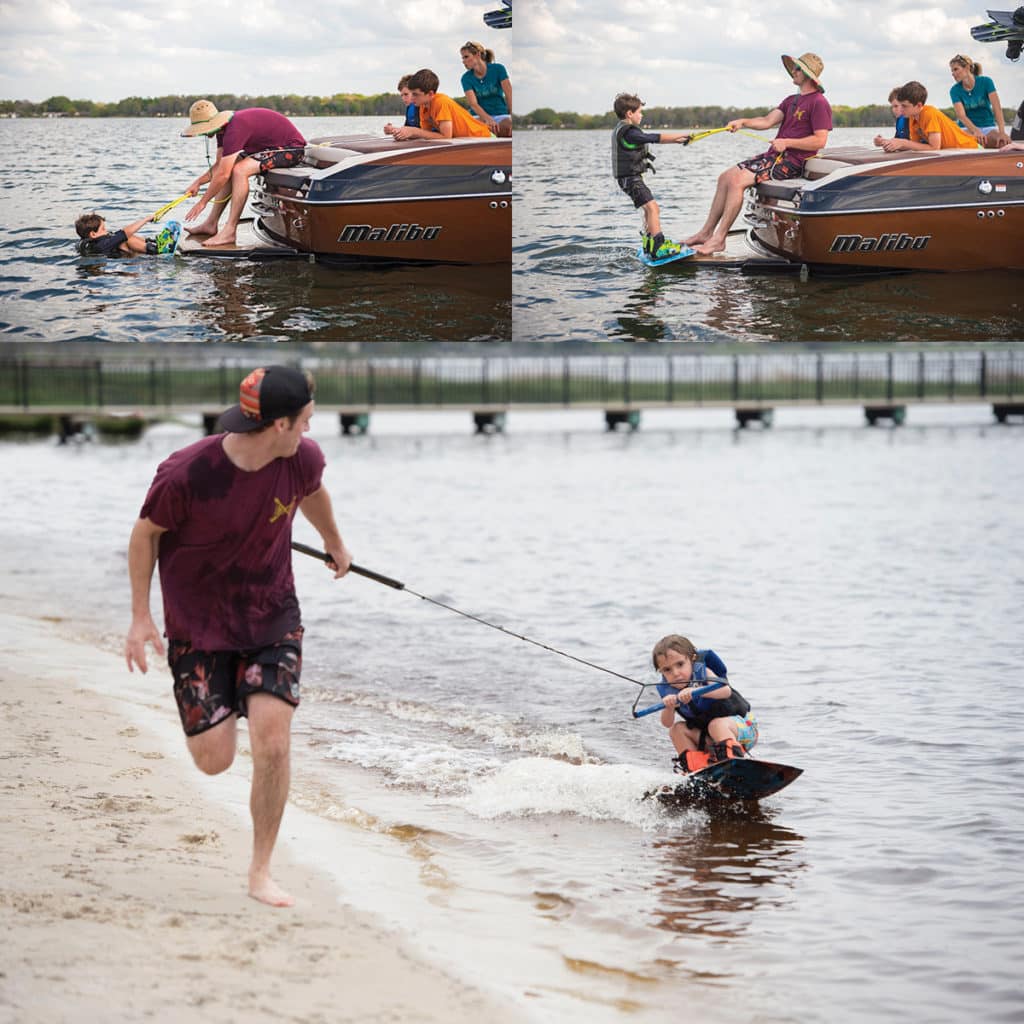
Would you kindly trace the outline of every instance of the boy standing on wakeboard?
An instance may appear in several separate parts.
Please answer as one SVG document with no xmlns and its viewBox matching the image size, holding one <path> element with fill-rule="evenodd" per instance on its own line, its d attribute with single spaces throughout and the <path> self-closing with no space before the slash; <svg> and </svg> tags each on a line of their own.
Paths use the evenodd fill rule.
<svg viewBox="0 0 1024 1024">
<path fill-rule="evenodd" d="M 680 253 L 682 246 L 665 238 L 661 230 L 659 208 L 642 175 L 649 169 L 653 172 L 653 157 L 648 148 L 649 144 L 668 143 L 687 143 L 691 134 L 684 132 L 668 132 L 652 133 L 643 131 L 640 127 L 643 119 L 643 101 L 633 94 L 618 94 L 614 101 L 614 110 L 619 120 L 612 134 L 612 172 L 622 190 L 633 200 L 635 208 L 642 210 L 644 219 L 643 240 L 643 253 L 653 259 L 661 259 Z"/>
</svg>

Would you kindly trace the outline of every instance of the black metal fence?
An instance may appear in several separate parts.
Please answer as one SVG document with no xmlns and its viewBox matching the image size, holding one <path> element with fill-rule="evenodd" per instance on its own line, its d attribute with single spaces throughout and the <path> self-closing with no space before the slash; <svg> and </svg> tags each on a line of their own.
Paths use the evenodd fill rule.
<svg viewBox="0 0 1024 1024">
<path fill-rule="evenodd" d="M 344 408 L 544 405 L 549 406 L 599 405 L 603 406 L 934 401 L 1011 401 L 1024 399 L 1024 350 L 1009 348 L 816 352 L 757 352 L 721 355 L 713 353 L 508 356 L 501 355 L 343 358 L 310 357 L 293 363 L 314 372 L 318 405 Z M 238 382 L 252 366 L 240 359 L 190 365 L 174 360 L 72 360 L 61 358 L 0 358 L 0 407 L 11 410 L 220 408 L 236 402 Z"/>
</svg>

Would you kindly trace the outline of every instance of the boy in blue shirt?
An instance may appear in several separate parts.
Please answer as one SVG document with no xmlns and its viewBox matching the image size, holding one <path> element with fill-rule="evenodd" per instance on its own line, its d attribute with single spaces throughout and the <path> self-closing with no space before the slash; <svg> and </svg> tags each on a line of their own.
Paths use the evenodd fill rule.
<svg viewBox="0 0 1024 1024">
<path fill-rule="evenodd" d="M 888 99 L 895 121 L 895 129 L 894 138 L 903 139 L 909 139 L 909 119 L 902 112 L 902 105 L 897 97 L 899 86 L 890 91 Z M 882 146 L 887 139 L 879 134 L 874 140 L 875 146 Z"/>
<path fill-rule="evenodd" d="M 643 131 L 640 127 L 643 119 L 643 101 L 634 95 L 622 93 L 615 98 L 614 109 L 619 121 L 612 134 L 612 172 L 620 187 L 633 201 L 635 208 L 642 210 L 644 220 L 643 239 L 643 251 L 649 258 L 660 259 L 677 254 L 682 250 L 679 244 L 666 239 L 661 230 L 659 208 L 642 175 L 649 169 L 653 172 L 653 157 L 648 148 L 649 144 L 668 143 L 687 143 L 691 133 L 681 132 L 668 132 L 652 133 Z"/>
</svg>

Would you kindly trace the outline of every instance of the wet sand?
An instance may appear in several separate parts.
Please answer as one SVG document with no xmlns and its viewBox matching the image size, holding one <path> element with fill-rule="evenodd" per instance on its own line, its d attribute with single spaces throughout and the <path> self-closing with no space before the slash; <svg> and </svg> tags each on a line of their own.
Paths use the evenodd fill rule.
<svg viewBox="0 0 1024 1024">
<path fill-rule="evenodd" d="M 0 735 L 0 924 L 8 940 L 0 972 L 0 1022 L 127 1021 L 283 1022 L 408 1021 L 441 1023 L 524 1018 L 499 1009 L 497 996 L 480 992 L 410 949 L 385 925 L 343 904 L 330 876 L 301 862 L 288 844 L 296 809 L 288 807 L 274 864 L 276 879 L 297 898 L 294 909 L 270 909 L 247 897 L 245 883 L 250 834 L 245 816 L 250 764 L 243 751 L 225 777 L 205 779 L 192 765 L 180 736 L 165 668 L 130 677 L 115 654 L 63 639 L 51 622 L 0 613 L 0 680 L 4 694 Z"/>
</svg>

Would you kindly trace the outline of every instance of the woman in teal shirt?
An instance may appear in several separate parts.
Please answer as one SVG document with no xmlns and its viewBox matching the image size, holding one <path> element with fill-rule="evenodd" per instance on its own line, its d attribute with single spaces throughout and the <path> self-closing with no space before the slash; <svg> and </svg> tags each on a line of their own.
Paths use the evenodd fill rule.
<svg viewBox="0 0 1024 1024">
<path fill-rule="evenodd" d="M 508 137 L 511 133 L 512 89 L 508 74 L 503 65 L 494 61 L 494 53 L 480 43 L 469 41 L 461 49 L 462 62 L 467 71 L 462 75 L 461 82 L 465 97 L 473 116 L 486 123 L 496 135 Z"/>
<path fill-rule="evenodd" d="M 1002 108 L 993 82 L 990 77 L 981 75 L 981 65 L 965 55 L 959 54 L 950 60 L 950 70 L 956 84 L 950 89 L 950 97 L 961 126 L 987 148 L 998 148 L 1008 142 Z"/>
</svg>

